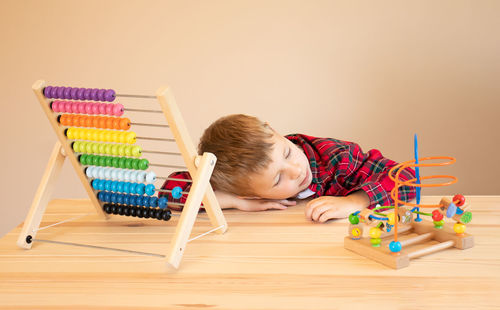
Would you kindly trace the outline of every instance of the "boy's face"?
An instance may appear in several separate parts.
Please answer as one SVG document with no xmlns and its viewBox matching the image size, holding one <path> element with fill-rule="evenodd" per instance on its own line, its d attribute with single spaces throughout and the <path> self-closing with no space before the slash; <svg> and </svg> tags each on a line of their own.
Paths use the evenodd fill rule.
<svg viewBox="0 0 500 310">
<path fill-rule="evenodd" d="M 272 139 L 273 147 L 271 155 L 271 161 L 268 166 L 257 173 L 250 176 L 249 186 L 251 187 L 258 197 L 272 199 L 285 199 L 294 197 L 309 186 L 312 180 L 312 175 L 308 159 L 301 149 L 284 137 L 275 132 Z"/>
</svg>

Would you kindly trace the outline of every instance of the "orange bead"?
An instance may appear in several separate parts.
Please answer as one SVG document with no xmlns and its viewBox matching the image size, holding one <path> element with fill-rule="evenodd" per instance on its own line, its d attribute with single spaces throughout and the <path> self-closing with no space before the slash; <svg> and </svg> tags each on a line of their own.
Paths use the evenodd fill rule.
<svg viewBox="0 0 500 310">
<path fill-rule="evenodd" d="M 120 119 L 118 118 L 113 118 L 113 125 L 112 129 L 116 129 L 119 130 L 120 128 Z"/>
<path fill-rule="evenodd" d="M 106 123 L 107 117 L 100 117 L 99 120 L 99 128 L 105 129 L 106 127 Z"/>
<path fill-rule="evenodd" d="M 130 120 L 127 118 L 121 118 L 120 120 L 120 124 L 119 129 L 126 130 L 130 129 Z"/>
<path fill-rule="evenodd" d="M 80 116 L 78 115 L 73 115 L 72 120 L 72 126 L 79 127 L 80 125 Z"/>
<path fill-rule="evenodd" d="M 59 119 L 59 123 L 64 126 L 67 126 L 67 114 L 62 114 L 64 115 L 61 115 Z"/>
<path fill-rule="evenodd" d="M 108 117 L 106 121 L 106 128 L 111 129 L 113 128 L 113 119 L 112 117 Z"/>
<path fill-rule="evenodd" d="M 85 121 L 85 127 L 92 127 L 92 118 L 88 116 L 86 116 Z"/>
<path fill-rule="evenodd" d="M 99 121 L 98 116 L 94 116 L 90 118 L 92 118 L 92 123 L 94 128 L 99 128 Z"/>
</svg>

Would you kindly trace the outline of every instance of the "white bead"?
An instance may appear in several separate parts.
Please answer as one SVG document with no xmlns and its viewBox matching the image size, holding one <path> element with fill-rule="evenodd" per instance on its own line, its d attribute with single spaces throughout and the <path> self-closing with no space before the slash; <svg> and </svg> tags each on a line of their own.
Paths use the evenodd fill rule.
<svg viewBox="0 0 500 310">
<path fill-rule="evenodd" d="M 118 180 L 118 175 L 119 169 L 115 168 L 112 168 L 111 171 L 111 180 L 115 181 Z"/>
<path fill-rule="evenodd" d="M 131 170 L 130 175 L 130 182 L 137 182 L 137 171 L 135 171 Z"/>
<path fill-rule="evenodd" d="M 132 171 L 130 170 L 125 170 L 124 173 L 124 181 L 129 182 L 131 182 L 131 175 Z"/>
<path fill-rule="evenodd" d="M 101 179 L 105 179 L 105 177 L 104 168 L 100 167 L 98 169 L 98 178 Z"/>
<path fill-rule="evenodd" d="M 146 183 L 151 184 L 155 182 L 156 180 L 156 175 L 154 171 L 149 171 L 151 172 L 147 172 L 146 177 Z"/>
<path fill-rule="evenodd" d="M 125 171 L 122 169 L 120 169 L 117 174 L 117 179 L 120 181 L 125 181 L 124 177 Z"/>
<path fill-rule="evenodd" d="M 88 178 L 92 178 L 93 174 L 93 171 L 95 167 L 93 166 L 89 166 L 86 170 L 86 174 Z"/>
<path fill-rule="evenodd" d="M 111 180 L 111 168 L 105 167 L 104 170 L 105 179 L 109 180 L 110 178 Z"/>
<path fill-rule="evenodd" d="M 144 171 L 138 171 L 137 174 L 137 183 L 143 183 L 145 182 L 146 172 Z"/>
</svg>

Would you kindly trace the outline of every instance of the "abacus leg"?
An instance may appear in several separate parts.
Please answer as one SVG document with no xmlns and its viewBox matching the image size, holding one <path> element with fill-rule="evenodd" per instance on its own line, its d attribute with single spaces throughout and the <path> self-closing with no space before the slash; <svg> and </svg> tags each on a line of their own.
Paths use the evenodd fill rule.
<svg viewBox="0 0 500 310">
<path fill-rule="evenodd" d="M 62 148 L 61 143 L 57 141 L 54 147 L 43 176 L 34 198 L 29 212 L 26 218 L 21 232 L 18 239 L 17 244 L 20 248 L 30 249 L 32 245 L 31 241 L 35 236 L 40 224 L 41 220 L 54 188 L 57 179 L 63 164 L 66 157 L 61 152 Z"/>
<path fill-rule="evenodd" d="M 184 207 L 178 224 L 167 255 L 167 262 L 173 267 L 177 269 L 180 263 L 197 215 L 199 211 L 201 202 L 208 185 L 216 160 L 215 155 L 208 153 L 204 153 L 197 171 L 194 177 L 190 193 Z"/>
</svg>

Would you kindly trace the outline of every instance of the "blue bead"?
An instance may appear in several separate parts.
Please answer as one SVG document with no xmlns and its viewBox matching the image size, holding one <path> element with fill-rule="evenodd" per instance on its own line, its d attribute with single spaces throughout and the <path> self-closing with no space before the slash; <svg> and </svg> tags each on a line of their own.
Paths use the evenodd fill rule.
<svg viewBox="0 0 500 310">
<path fill-rule="evenodd" d="M 144 196 L 143 199 L 143 204 L 145 207 L 149 207 L 150 205 L 150 200 L 148 196 Z"/>
<path fill-rule="evenodd" d="M 401 243 L 398 241 L 392 241 L 389 245 L 389 247 L 390 251 L 394 253 L 399 252 L 401 251 L 402 247 Z"/>
<path fill-rule="evenodd" d="M 176 199 L 178 199 L 182 197 L 182 188 L 178 186 L 177 186 L 173 188 L 171 193 L 173 198 Z"/>
<path fill-rule="evenodd" d="M 131 195 L 129 196 L 130 200 L 130 205 L 134 205 L 135 207 L 137 204 L 137 202 L 136 197 L 138 196 Z"/>
<path fill-rule="evenodd" d="M 117 187 L 117 192 L 123 192 L 123 187 L 124 183 L 123 185 L 124 182 L 118 182 Z"/>
<path fill-rule="evenodd" d="M 150 206 L 153 207 L 157 207 L 158 205 L 158 198 L 153 196 L 151 197 L 150 198 Z"/>
<path fill-rule="evenodd" d="M 128 195 L 124 195 L 123 198 L 123 204 L 128 205 L 130 204 L 130 196 Z"/>
<path fill-rule="evenodd" d="M 119 204 L 123 204 L 123 196 L 125 195 L 121 194 L 117 194 L 117 203 Z"/>
<path fill-rule="evenodd" d="M 111 187 L 112 181 L 107 180 L 107 181 L 104 182 L 104 189 L 107 191 L 111 191 Z"/>
<path fill-rule="evenodd" d="M 136 202 L 138 206 L 142 206 L 144 205 L 144 201 L 143 196 L 137 196 L 136 201 Z"/>
<path fill-rule="evenodd" d="M 167 198 L 165 197 L 160 197 L 158 200 L 158 206 L 162 209 L 166 208 L 167 204 Z"/>
<path fill-rule="evenodd" d="M 123 186 L 123 192 L 129 194 L 130 192 L 130 183 L 128 182 L 122 182 L 124 183 Z"/>
<path fill-rule="evenodd" d="M 100 191 L 102 192 L 98 192 L 97 196 L 98 200 L 103 201 L 104 201 L 104 192 Z"/>
<path fill-rule="evenodd" d="M 118 182 L 116 181 L 112 181 L 111 184 L 111 191 L 113 192 L 117 192 Z"/>
<path fill-rule="evenodd" d="M 143 195 L 145 192 L 145 185 L 141 183 L 139 184 L 137 184 L 136 187 L 136 193 L 139 195 Z"/>
<path fill-rule="evenodd" d="M 104 192 L 103 198 L 105 199 L 102 201 L 106 202 L 110 202 L 111 200 L 111 193 L 108 192 Z"/>
<path fill-rule="evenodd" d="M 98 179 L 94 179 L 92 182 L 92 186 L 94 190 L 99 190 L 99 182 L 100 180 Z"/>
<path fill-rule="evenodd" d="M 136 184 L 134 183 L 129 183 L 130 185 L 130 192 L 131 194 L 135 194 L 136 192 Z"/>
<path fill-rule="evenodd" d="M 453 217 L 455 214 L 457 210 L 457 206 L 452 202 L 451 202 L 448 207 L 447 210 L 446 216 L 449 218 Z"/>
<path fill-rule="evenodd" d="M 110 201 L 113 203 L 116 203 L 117 201 L 117 194 L 113 193 L 112 195 L 111 193 L 111 197 Z"/>
<path fill-rule="evenodd" d="M 154 184 L 149 184 L 147 185 L 146 185 L 145 189 L 145 193 L 150 196 L 154 195 L 155 191 L 155 187 Z"/>
</svg>

